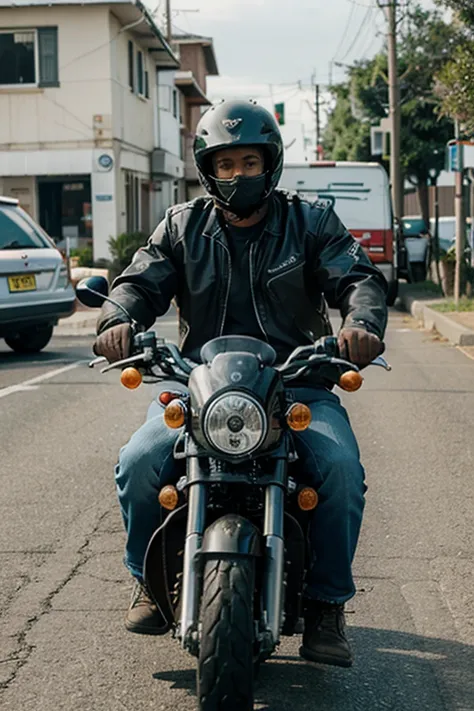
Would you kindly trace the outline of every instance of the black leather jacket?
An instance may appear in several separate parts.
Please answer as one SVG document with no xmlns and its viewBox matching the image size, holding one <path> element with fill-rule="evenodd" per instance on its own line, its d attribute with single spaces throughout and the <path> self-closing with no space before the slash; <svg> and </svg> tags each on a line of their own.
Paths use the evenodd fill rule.
<svg viewBox="0 0 474 711">
<path fill-rule="evenodd" d="M 277 189 L 271 200 L 264 233 L 252 246 L 250 254 L 251 298 L 264 341 L 285 343 L 288 347 L 278 353 L 280 361 L 297 346 L 310 343 L 319 337 L 331 333 L 326 304 L 340 310 L 345 325 L 357 325 L 383 338 L 387 320 L 386 296 L 387 284 L 382 274 L 370 261 L 360 246 L 344 227 L 331 207 L 305 201 L 292 194 Z M 147 328 L 152 326 L 156 318 L 165 314 L 175 297 L 179 312 L 180 344 L 183 355 L 198 361 L 201 345 L 223 332 L 231 276 L 231 260 L 221 216 L 214 206 L 211 198 L 199 197 L 191 202 L 170 208 L 144 248 L 137 251 L 130 266 L 114 281 L 111 296 L 126 308 L 137 322 Z M 97 326 L 98 333 L 126 320 L 124 314 L 107 302 L 102 309 Z"/>
</svg>

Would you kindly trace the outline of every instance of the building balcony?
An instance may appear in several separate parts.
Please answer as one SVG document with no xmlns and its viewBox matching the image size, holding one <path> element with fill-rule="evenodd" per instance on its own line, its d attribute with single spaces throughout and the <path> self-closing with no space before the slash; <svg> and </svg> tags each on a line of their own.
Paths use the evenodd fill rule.
<svg viewBox="0 0 474 711">
<path fill-rule="evenodd" d="M 177 156 L 161 148 L 157 148 L 152 151 L 151 166 L 151 170 L 153 178 L 162 179 L 182 179 L 185 175 L 185 163 Z"/>
</svg>

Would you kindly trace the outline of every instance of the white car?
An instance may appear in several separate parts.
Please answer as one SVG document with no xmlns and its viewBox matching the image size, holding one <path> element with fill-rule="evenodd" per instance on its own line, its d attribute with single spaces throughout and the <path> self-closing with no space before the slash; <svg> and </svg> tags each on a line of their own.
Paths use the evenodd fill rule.
<svg viewBox="0 0 474 711">
<path fill-rule="evenodd" d="M 0 335 L 13 350 L 19 353 L 33 353 L 42 350 L 49 342 L 59 318 L 69 315 L 74 311 L 75 294 L 69 279 L 66 264 L 51 238 L 31 218 L 19 205 L 17 200 L 0 196 Z"/>
</svg>

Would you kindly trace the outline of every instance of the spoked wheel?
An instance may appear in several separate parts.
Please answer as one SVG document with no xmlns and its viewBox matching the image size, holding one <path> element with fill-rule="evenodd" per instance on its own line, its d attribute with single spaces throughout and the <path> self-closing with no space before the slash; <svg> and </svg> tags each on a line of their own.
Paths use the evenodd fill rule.
<svg viewBox="0 0 474 711">
<path fill-rule="evenodd" d="M 201 607 L 201 637 L 197 676 L 197 683 L 199 711 L 251 711 L 253 706 L 254 649 L 253 618 L 254 574 L 254 560 L 249 558 L 229 558 L 217 560 L 209 560 L 205 563 Z"/>
</svg>

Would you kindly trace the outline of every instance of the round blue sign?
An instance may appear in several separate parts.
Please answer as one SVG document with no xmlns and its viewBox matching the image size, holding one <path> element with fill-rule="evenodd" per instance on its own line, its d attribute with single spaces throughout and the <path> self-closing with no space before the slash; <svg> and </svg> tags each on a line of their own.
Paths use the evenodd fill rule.
<svg viewBox="0 0 474 711">
<path fill-rule="evenodd" d="M 106 154 L 102 154 L 98 159 L 98 162 L 101 167 L 107 169 L 107 168 L 111 168 L 113 164 L 113 159 L 110 155 Z"/>
</svg>

